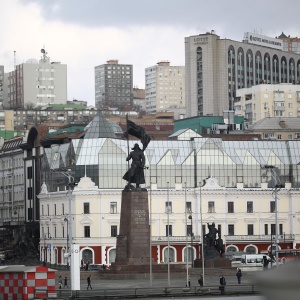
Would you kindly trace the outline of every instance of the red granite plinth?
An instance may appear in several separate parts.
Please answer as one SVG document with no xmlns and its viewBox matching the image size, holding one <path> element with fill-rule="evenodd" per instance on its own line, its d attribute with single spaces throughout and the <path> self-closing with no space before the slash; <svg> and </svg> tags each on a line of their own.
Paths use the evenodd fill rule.
<svg viewBox="0 0 300 300">
<path fill-rule="evenodd" d="M 122 196 L 120 227 L 119 236 L 117 236 L 116 253 L 116 259 L 114 265 L 122 266 L 143 265 L 149 264 L 150 260 L 150 234 L 149 219 L 148 196 L 147 190 L 133 190 L 131 191 L 123 191 Z"/>
<path fill-rule="evenodd" d="M 225 258 L 219 258 L 221 259 L 217 259 L 205 260 L 204 264 L 205 268 L 231 268 L 231 261 L 229 259 Z"/>
</svg>

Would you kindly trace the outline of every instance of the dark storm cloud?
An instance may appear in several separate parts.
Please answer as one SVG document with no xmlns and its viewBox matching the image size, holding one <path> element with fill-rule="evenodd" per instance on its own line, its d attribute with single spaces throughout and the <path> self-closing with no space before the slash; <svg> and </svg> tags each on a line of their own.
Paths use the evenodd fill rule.
<svg viewBox="0 0 300 300">
<path fill-rule="evenodd" d="M 255 0 L 251 1 L 231 0 L 224 1 L 222 0 L 209 1 L 197 0 L 111 0 L 107 1 L 97 0 L 51 0 L 21 0 L 26 3 L 34 2 L 40 5 L 43 16 L 47 21 L 58 20 L 63 22 L 76 24 L 87 27 L 97 27 L 110 26 L 117 27 L 140 26 L 149 26 L 153 25 L 191 28 L 200 32 L 213 29 L 220 33 L 226 34 L 227 38 L 235 38 L 242 39 L 243 32 L 256 30 L 259 33 L 273 35 L 278 35 L 283 31 L 293 34 L 297 34 L 297 30 L 298 14 L 300 10 L 300 0 L 294 0 L 279 1 L 269 0 Z"/>
</svg>

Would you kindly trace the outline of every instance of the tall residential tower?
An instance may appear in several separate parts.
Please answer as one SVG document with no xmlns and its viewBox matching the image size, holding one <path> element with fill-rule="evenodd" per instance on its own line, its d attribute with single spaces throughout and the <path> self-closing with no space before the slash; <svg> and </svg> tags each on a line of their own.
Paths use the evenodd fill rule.
<svg viewBox="0 0 300 300">
<path fill-rule="evenodd" d="M 122 109 L 127 106 L 133 107 L 133 65 L 118 64 L 118 60 L 109 60 L 106 64 L 100 65 L 95 67 L 95 105 L 98 109 L 102 109 L 108 107 L 112 107 Z"/>
</svg>

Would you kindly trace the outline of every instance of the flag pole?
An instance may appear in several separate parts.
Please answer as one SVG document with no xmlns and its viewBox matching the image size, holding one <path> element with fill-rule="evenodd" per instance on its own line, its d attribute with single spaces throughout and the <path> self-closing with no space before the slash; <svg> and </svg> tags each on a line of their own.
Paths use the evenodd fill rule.
<svg viewBox="0 0 300 300">
<path fill-rule="evenodd" d="M 128 125 L 128 112 L 126 115 L 126 124 L 127 138 L 127 158 L 129 155 L 129 140 Z M 129 162 L 130 161 L 127 161 L 128 165 L 128 171 L 130 167 Z"/>
</svg>

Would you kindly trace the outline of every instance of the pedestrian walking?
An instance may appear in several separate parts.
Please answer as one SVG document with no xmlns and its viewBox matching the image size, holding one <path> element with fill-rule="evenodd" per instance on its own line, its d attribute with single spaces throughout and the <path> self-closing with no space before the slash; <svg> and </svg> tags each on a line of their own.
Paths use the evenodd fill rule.
<svg viewBox="0 0 300 300">
<path fill-rule="evenodd" d="M 68 281 L 66 276 L 64 279 L 64 284 L 63 288 L 67 287 L 68 289 Z"/>
<path fill-rule="evenodd" d="M 91 282 L 91 277 L 90 274 L 87 278 L 87 291 L 89 287 L 92 289 Z"/>
<path fill-rule="evenodd" d="M 59 289 L 63 288 L 62 287 L 62 278 L 63 277 L 59 276 L 58 285 L 59 283 Z"/>
<path fill-rule="evenodd" d="M 222 274 L 220 277 L 219 283 L 220 281 L 220 286 L 219 288 L 221 292 L 221 294 L 224 294 L 225 290 L 226 281 L 224 276 Z"/>
<path fill-rule="evenodd" d="M 238 284 L 241 284 L 241 280 L 242 274 L 241 269 L 237 268 L 237 273 L 236 274 L 238 282 Z"/>
<path fill-rule="evenodd" d="M 198 278 L 198 282 L 201 288 L 202 286 L 203 288 L 203 278 L 201 274 L 199 280 Z"/>
<path fill-rule="evenodd" d="M 188 284 L 190 288 L 191 285 L 191 278 L 189 274 L 188 279 Z"/>
</svg>

